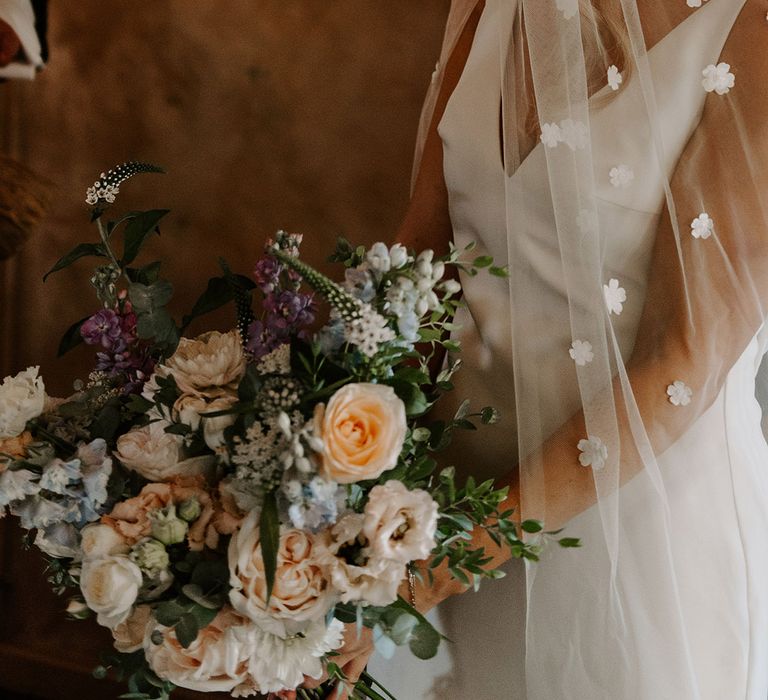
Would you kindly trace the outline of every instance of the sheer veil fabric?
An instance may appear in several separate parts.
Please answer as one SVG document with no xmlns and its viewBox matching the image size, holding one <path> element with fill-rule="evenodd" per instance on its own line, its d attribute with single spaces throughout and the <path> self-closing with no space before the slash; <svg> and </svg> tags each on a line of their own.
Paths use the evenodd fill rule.
<svg viewBox="0 0 768 700">
<path fill-rule="evenodd" d="M 459 247 L 471 242 L 509 268 L 509 279 L 463 278 L 466 307 L 460 320 L 464 364 L 455 394 L 501 410 L 502 427 L 458 441 L 451 461 L 481 476 L 518 472 L 523 518 L 537 518 L 583 540 L 583 549 L 569 551 L 546 545 L 542 562 L 509 569 L 525 579 L 521 589 L 503 579 L 446 606 L 454 655 L 453 682 L 433 697 L 606 699 L 766 698 L 768 683 L 768 457 L 755 388 L 768 337 L 764 327 L 768 289 L 768 96 L 768 61 L 758 57 L 768 39 L 765 4 L 756 0 L 486 0 L 467 63 L 439 124 L 454 235 Z M 416 155 L 415 178 L 442 84 L 444 68 L 477 2 L 453 1 L 443 48 L 425 103 Z M 489 605 L 501 631 L 488 631 Z M 476 659 L 492 657 L 496 673 Z"/>
</svg>

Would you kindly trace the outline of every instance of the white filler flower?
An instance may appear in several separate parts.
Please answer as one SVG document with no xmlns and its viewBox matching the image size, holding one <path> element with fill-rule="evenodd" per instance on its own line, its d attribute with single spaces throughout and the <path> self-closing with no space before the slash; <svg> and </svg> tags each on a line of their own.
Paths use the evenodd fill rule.
<svg viewBox="0 0 768 700">
<path fill-rule="evenodd" d="M 582 466 L 587 467 L 591 466 L 595 470 L 603 469 L 607 460 L 608 454 L 607 447 L 599 437 L 591 436 L 587 439 L 583 439 L 579 441 L 577 446 L 580 452 L 579 461 Z"/>
<path fill-rule="evenodd" d="M 621 287 L 617 279 L 612 278 L 607 285 L 604 285 L 604 292 L 605 302 L 610 313 L 620 315 L 623 310 L 623 305 L 627 298 L 625 289 Z"/>
</svg>

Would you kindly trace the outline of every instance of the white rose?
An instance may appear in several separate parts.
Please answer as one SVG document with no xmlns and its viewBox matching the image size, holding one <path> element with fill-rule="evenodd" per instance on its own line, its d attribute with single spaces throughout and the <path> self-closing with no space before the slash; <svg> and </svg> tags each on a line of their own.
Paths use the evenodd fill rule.
<svg viewBox="0 0 768 700">
<path fill-rule="evenodd" d="M 180 687 L 202 692 L 230 692 L 248 680 L 248 660 L 255 652 L 254 645 L 255 629 L 249 621 L 245 620 L 229 608 L 223 608 L 209 625 L 199 631 L 197 638 L 187 649 L 183 648 L 177 639 L 174 631 L 156 623 L 148 625 L 144 639 L 144 650 L 148 663 L 158 676 Z M 155 631 L 163 632 L 163 641 L 156 645 L 152 638 Z"/>
<path fill-rule="evenodd" d="M 362 602 L 374 605 L 388 605 L 397 599 L 397 591 L 406 574 L 405 564 L 392 560 L 372 556 L 362 531 L 364 515 L 352 513 L 343 517 L 331 528 L 324 533 L 324 551 L 321 559 L 332 585 L 339 593 L 342 602 Z M 339 556 L 343 548 L 344 554 Z"/>
<path fill-rule="evenodd" d="M 239 332 L 235 330 L 225 334 L 215 331 L 206 333 L 193 340 L 181 338 L 177 349 L 158 371 L 172 374 L 181 391 L 187 393 L 204 393 L 215 387 L 228 387 L 235 390 L 245 372 L 246 360 Z"/>
<path fill-rule="evenodd" d="M 135 603 L 142 584 L 142 575 L 138 566 L 125 556 L 109 556 L 97 559 L 84 561 L 79 583 L 87 605 L 96 613 L 99 624 L 112 629 L 127 619 Z"/>
<path fill-rule="evenodd" d="M 128 553 L 130 547 L 126 539 L 110 526 L 102 523 L 95 523 L 87 526 L 81 531 L 81 549 L 84 560 L 96 559 L 108 556 Z"/>
<path fill-rule="evenodd" d="M 434 536 L 436 531 L 438 518 L 438 506 L 429 493 L 420 489 L 409 491 L 400 481 L 390 480 L 383 485 L 377 485 L 369 492 L 369 498 L 364 510 L 363 534 L 367 538 L 371 552 L 375 557 L 390 559 L 403 563 L 427 557 L 435 546 Z"/>
<path fill-rule="evenodd" d="M 148 605 L 141 605 L 136 607 L 127 619 L 112 630 L 115 648 L 118 652 L 126 654 L 135 652 L 142 648 L 147 628 L 151 620 L 151 614 L 152 608 Z"/>
<path fill-rule="evenodd" d="M 43 380 L 38 375 L 39 367 L 35 366 L 26 369 L 13 377 L 5 377 L 0 388 L 0 440 L 19 436 L 24 432 L 27 422 L 37 417 L 43 413 L 46 398 Z"/>
<path fill-rule="evenodd" d="M 278 634 L 284 634 L 286 622 L 293 632 L 293 623 L 317 619 L 325 615 L 332 603 L 332 593 L 318 559 L 319 549 L 316 537 L 312 533 L 285 527 L 281 529 L 274 586 L 268 605 L 266 598 L 266 579 L 260 541 L 259 514 L 253 511 L 244 520 L 239 531 L 231 538 L 229 548 L 230 590 L 230 601 L 235 610 L 263 627 Z"/>
</svg>

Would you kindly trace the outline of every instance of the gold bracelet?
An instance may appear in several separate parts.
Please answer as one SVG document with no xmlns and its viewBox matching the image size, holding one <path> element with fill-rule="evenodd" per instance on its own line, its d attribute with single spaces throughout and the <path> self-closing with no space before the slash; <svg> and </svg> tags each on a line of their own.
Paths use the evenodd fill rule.
<svg viewBox="0 0 768 700">
<path fill-rule="evenodd" d="M 416 584 L 415 575 L 413 569 L 413 565 L 409 563 L 407 567 L 408 584 L 409 592 L 410 603 L 412 607 L 416 608 L 416 597 L 415 593 L 416 589 Z"/>
</svg>

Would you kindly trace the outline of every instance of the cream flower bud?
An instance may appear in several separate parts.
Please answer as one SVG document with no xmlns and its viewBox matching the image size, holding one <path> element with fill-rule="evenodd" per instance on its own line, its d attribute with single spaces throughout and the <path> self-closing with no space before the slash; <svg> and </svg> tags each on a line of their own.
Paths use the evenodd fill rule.
<svg viewBox="0 0 768 700">
<path fill-rule="evenodd" d="M 399 243 L 396 243 L 391 246 L 389 252 L 391 267 L 396 269 L 405 265 L 408 261 L 408 253 L 406 247 Z"/>
<path fill-rule="evenodd" d="M 149 577 L 155 579 L 159 577 L 161 573 L 167 570 L 170 564 L 170 560 L 164 544 L 156 539 L 146 539 L 134 545 L 130 555 L 131 560 Z"/>
<path fill-rule="evenodd" d="M 175 505 L 170 505 L 165 508 L 154 512 L 150 516 L 152 523 L 151 529 L 153 537 L 165 545 L 171 545 L 180 543 L 185 540 L 188 530 L 188 523 L 177 517 Z"/>
<path fill-rule="evenodd" d="M 66 609 L 66 613 L 73 618 L 80 620 L 87 619 L 91 613 L 90 608 L 80 599 L 76 598 L 72 598 L 69 602 Z"/>
<path fill-rule="evenodd" d="M 19 436 L 25 429 L 27 422 L 41 415 L 44 409 L 46 396 L 43 380 L 38 375 L 39 367 L 30 367 L 12 377 L 5 377 L 0 388 L 0 440 Z"/>
<path fill-rule="evenodd" d="M 178 516 L 186 522 L 190 523 L 198 519 L 202 511 L 201 505 L 198 499 L 193 497 L 182 502 L 178 507 Z"/>
</svg>

